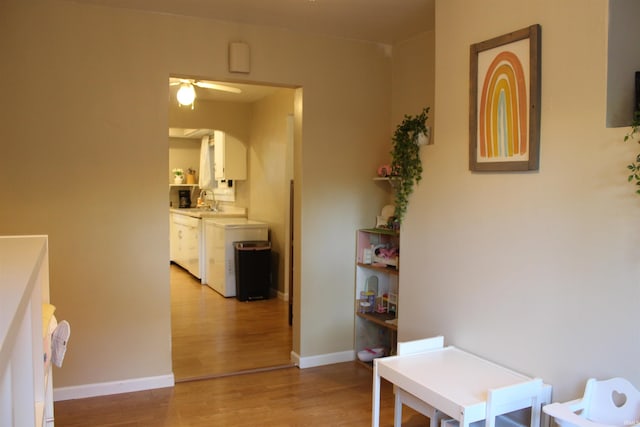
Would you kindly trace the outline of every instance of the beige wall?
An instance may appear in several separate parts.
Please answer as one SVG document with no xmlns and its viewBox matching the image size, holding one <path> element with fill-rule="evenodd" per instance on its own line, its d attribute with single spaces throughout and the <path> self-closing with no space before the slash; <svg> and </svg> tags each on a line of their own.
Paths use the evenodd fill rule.
<svg viewBox="0 0 640 427">
<path fill-rule="evenodd" d="M 448 342 L 554 384 L 554 399 L 562 401 L 581 395 L 586 378 L 624 376 L 640 387 L 638 325 L 640 321 L 640 272 L 637 255 L 640 230 L 638 215 L 640 200 L 626 180 L 626 164 L 636 155 L 638 146 L 621 142 L 626 129 L 605 129 L 607 2 L 576 0 L 481 1 L 447 0 L 436 3 L 435 80 L 436 144 L 422 149 L 425 171 L 423 180 L 412 198 L 402 232 L 402 262 L 399 329 L 400 340 L 443 334 Z M 540 170 L 526 173 L 471 173 L 468 168 L 469 45 L 537 23 L 542 27 L 542 113 Z M 414 49 L 414 56 L 429 49 L 428 42 Z M 421 102 L 402 101 L 409 111 Z"/>
<path fill-rule="evenodd" d="M 353 350 L 354 229 L 372 224 L 372 218 L 382 205 L 384 194 L 371 183 L 372 172 L 385 154 L 390 114 L 390 58 L 385 48 L 370 43 L 303 35 L 285 31 L 205 20 L 94 7 L 52 0 L 0 0 L 0 88 L 3 125 L 0 129 L 0 178 L 5 183 L 0 188 L 0 234 L 46 234 L 50 236 L 51 296 L 60 317 L 71 321 L 73 335 L 64 368 L 56 372 L 54 386 L 61 387 L 170 375 L 171 357 L 168 260 L 169 256 L 167 201 L 169 75 L 192 75 L 217 80 L 234 79 L 226 70 L 228 41 L 241 39 L 250 44 L 252 55 L 250 81 L 304 87 L 304 100 L 296 106 L 296 180 L 299 190 L 297 208 L 296 307 L 294 350 L 302 357 Z M 304 110 L 304 133 L 300 127 Z"/>
<path fill-rule="evenodd" d="M 287 123 L 288 117 L 294 113 L 294 89 L 279 89 L 277 92 L 253 104 L 253 119 L 251 125 L 251 143 L 248 151 L 249 173 L 249 218 L 269 223 L 274 265 L 272 286 L 282 294 L 289 293 L 285 286 L 287 275 L 285 268 L 285 260 L 289 253 L 288 249 L 289 183 L 292 178 L 292 169 L 287 163 L 290 159 L 287 154 L 292 147 L 288 146 L 289 137 Z"/>
<path fill-rule="evenodd" d="M 405 114 L 412 115 L 419 114 L 424 107 L 429 107 L 430 111 L 428 115 L 427 125 L 435 132 L 433 125 L 436 111 L 434 110 L 435 38 L 435 31 L 429 31 L 393 45 L 393 59 L 392 88 L 393 92 L 392 105 L 392 128 L 388 138 L 391 138 L 396 126 L 402 122 Z"/>
<path fill-rule="evenodd" d="M 182 138 L 168 138 L 169 144 L 169 165 L 167 173 L 167 183 L 172 185 L 174 176 L 172 172 L 173 168 L 182 168 L 185 174 L 189 168 L 196 170 L 196 177 L 200 174 L 199 168 L 201 141 L 200 139 Z"/>
<path fill-rule="evenodd" d="M 221 101 L 197 99 L 194 109 L 179 107 L 175 99 L 168 99 L 169 119 L 169 127 L 190 128 L 200 128 L 221 130 L 230 134 L 244 142 L 249 140 L 250 136 L 250 125 L 252 118 L 252 104 L 243 102 Z"/>
</svg>

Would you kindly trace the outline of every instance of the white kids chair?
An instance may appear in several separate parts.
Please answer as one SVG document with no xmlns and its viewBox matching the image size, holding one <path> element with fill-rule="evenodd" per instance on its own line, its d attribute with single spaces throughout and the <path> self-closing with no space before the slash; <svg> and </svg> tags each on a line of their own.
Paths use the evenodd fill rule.
<svg viewBox="0 0 640 427">
<path fill-rule="evenodd" d="M 400 427 L 402 424 L 402 406 L 403 404 L 426 416 L 430 419 L 430 427 L 439 427 L 441 419 L 449 418 L 446 414 L 419 399 L 410 393 L 403 390 L 394 385 L 395 402 L 394 409 L 394 427 Z M 443 348 L 444 340 L 444 336 L 436 336 L 436 337 L 404 342 L 398 342 L 397 347 L 397 355 L 405 355 L 418 353 Z"/>
<path fill-rule="evenodd" d="M 552 403 L 543 407 L 543 411 L 554 419 L 562 427 L 632 427 L 640 424 L 640 393 L 628 380 L 621 378 L 615 378 L 599 381 L 591 377 L 586 383 L 584 396 L 580 399 L 562 403 Z"/>
<path fill-rule="evenodd" d="M 487 394 L 486 413 L 486 417 L 484 423 L 484 427 L 540 427 L 540 409 L 541 401 L 546 399 L 546 395 L 550 394 L 550 386 L 544 385 L 542 379 L 536 378 L 529 381 L 514 385 L 489 390 Z M 515 412 L 527 408 L 531 408 L 530 422 L 527 424 L 517 417 L 513 416 Z M 451 419 L 446 419 L 442 421 L 442 427 L 459 427 L 459 421 Z M 481 421 L 471 424 L 481 426 Z"/>
</svg>

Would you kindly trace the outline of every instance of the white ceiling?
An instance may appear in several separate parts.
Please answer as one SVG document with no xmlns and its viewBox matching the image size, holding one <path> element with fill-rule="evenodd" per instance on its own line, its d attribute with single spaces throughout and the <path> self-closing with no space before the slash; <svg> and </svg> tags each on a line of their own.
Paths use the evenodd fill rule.
<svg viewBox="0 0 640 427">
<path fill-rule="evenodd" d="M 391 44 L 411 37 L 434 28 L 435 0 L 71 0 L 80 3 L 196 17 L 274 27 L 354 39 Z"/>
</svg>

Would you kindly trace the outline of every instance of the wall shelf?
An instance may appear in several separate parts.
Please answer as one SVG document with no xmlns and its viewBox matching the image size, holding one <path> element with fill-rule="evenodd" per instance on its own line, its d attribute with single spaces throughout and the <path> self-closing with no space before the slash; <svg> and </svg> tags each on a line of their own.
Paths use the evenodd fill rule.
<svg viewBox="0 0 640 427">
<path fill-rule="evenodd" d="M 378 313 L 374 312 L 370 313 L 364 313 L 356 312 L 357 316 L 366 320 L 374 323 L 385 328 L 393 330 L 397 330 L 397 325 L 394 323 L 388 323 L 385 321 L 395 319 L 395 315 L 387 313 Z"/>
<path fill-rule="evenodd" d="M 386 266 L 386 267 L 370 264 L 360 263 L 361 262 L 357 263 L 358 266 L 380 272 L 386 274 L 398 275 L 400 273 L 399 272 L 395 267 L 391 266 Z"/>
<path fill-rule="evenodd" d="M 400 181 L 399 177 L 389 176 L 386 177 L 375 177 L 374 176 L 373 181 L 380 182 L 388 182 L 388 183 L 394 191 L 397 187 Z"/>
</svg>

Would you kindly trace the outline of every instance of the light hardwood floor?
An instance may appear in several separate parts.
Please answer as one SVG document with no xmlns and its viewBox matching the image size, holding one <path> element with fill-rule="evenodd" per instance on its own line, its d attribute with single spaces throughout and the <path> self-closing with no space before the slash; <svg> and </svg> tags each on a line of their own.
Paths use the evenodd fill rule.
<svg viewBox="0 0 640 427">
<path fill-rule="evenodd" d="M 173 369 L 177 380 L 192 380 L 176 383 L 175 387 L 91 398 L 56 402 L 54 406 L 56 427 L 194 427 L 217 426 L 366 426 L 371 424 L 371 402 L 372 370 L 356 362 L 350 362 L 300 370 L 296 367 L 248 371 L 256 368 L 288 365 L 291 348 L 291 329 L 288 325 L 288 303 L 274 299 L 263 301 L 240 302 L 235 299 L 225 299 L 207 287 L 201 285 L 181 268 L 171 266 Z M 383 380 L 382 389 L 381 426 L 393 426 L 393 395 L 391 386 Z M 427 425 L 427 419 L 405 407 L 402 426 L 410 427 Z"/>
<path fill-rule="evenodd" d="M 179 383 L 175 387 L 132 393 L 59 402 L 55 402 L 55 422 L 57 427 L 153 427 L 256 426 L 371 426 L 371 400 L 372 370 L 354 362 L 348 362 L 315 368 L 299 369 L 295 367 L 256 373 Z M 382 387 L 381 426 L 388 427 L 393 425 L 393 395 L 391 386 L 383 381 Z M 427 426 L 427 418 L 405 407 L 403 414 L 403 427 Z"/>
<path fill-rule="evenodd" d="M 180 267 L 171 264 L 170 270 L 172 325 L 172 350 L 173 370 L 176 381 L 180 381 L 218 375 L 259 368 L 290 365 L 290 355 L 292 348 L 292 329 L 288 324 L 288 303 L 277 298 L 242 302 L 234 298 L 226 298 L 204 285 Z"/>
</svg>

